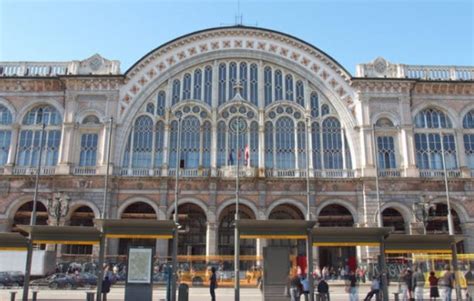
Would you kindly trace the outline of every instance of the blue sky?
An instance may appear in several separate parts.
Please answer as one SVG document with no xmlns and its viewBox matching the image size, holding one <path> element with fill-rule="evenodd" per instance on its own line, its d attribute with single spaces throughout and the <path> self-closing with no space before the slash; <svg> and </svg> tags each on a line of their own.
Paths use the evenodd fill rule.
<svg viewBox="0 0 474 301">
<path fill-rule="evenodd" d="M 264 27 L 288 33 L 314 45 L 334 58 L 353 74 L 357 63 L 369 62 L 378 56 L 382 56 L 392 62 L 409 64 L 446 65 L 474 65 L 474 0 L 439 0 L 332 0 L 294 1 L 268 0 L 252 1 L 240 0 L 240 6 L 244 25 Z M 0 0 L 0 61 L 60 61 L 84 59 L 97 52 L 107 58 L 120 60 L 122 73 L 146 53 L 164 43 L 181 35 L 206 28 L 234 24 L 237 11 L 237 0 L 206 1 L 110 0 L 36 0 Z"/>
</svg>

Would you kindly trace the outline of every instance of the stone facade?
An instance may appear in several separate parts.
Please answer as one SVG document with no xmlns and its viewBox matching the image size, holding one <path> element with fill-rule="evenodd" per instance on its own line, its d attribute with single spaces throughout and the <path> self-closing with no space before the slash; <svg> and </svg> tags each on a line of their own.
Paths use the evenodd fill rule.
<svg viewBox="0 0 474 301">
<path fill-rule="evenodd" d="M 219 121 L 243 115 L 250 124 L 241 149 L 250 143 L 250 162 L 242 168 L 240 180 L 240 202 L 251 218 L 262 219 L 272 218 L 272 212 L 287 212 L 290 216 L 304 218 L 310 204 L 311 219 L 320 221 L 320 215 L 327 207 L 344 208 L 352 217 L 352 223 L 360 227 L 377 225 L 378 206 L 375 179 L 378 174 L 382 212 L 391 207 L 400 214 L 406 234 L 423 231 L 423 225 L 415 213 L 416 203 L 447 204 L 443 170 L 437 163 L 439 150 L 432 148 L 427 153 L 430 168 L 421 167 L 415 139 L 422 130 L 415 122 L 418 113 L 428 110 L 450 120 L 451 126 L 427 128 L 427 135 L 443 132 L 442 137 L 454 137 L 455 150 L 447 149 L 450 201 L 461 230 L 468 237 L 464 244 L 464 252 L 474 252 L 474 234 L 470 231 L 474 222 L 473 152 L 465 137 L 474 134 L 472 128 L 463 126 L 463 122 L 474 109 L 474 67 L 393 65 L 382 58 L 357 66 L 356 77 L 350 74 L 332 58 L 315 47 L 288 35 L 263 29 L 238 26 L 205 30 L 184 36 L 165 44 L 150 52 L 123 74 L 119 69 L 119 63 L 95 55 L 86 60 L 61 63 L 26 63 L 0 62 L 0 104 L 11 113 L 11 121 L 0 124 L 0 131 L 11 133 L 7 145 L 2 145 L 5 155 L 0 178 L 0 228 L 10 231 L 19 208 L 33 199 L 36 161 L 23 159 L 35 150 L 34 142 L 27 153 L 21 136 L 24 131 L 40 132 L 37 112 L 34 123 L 26 122 L 27 117 L 38 106 L 54 108 L 61 119 L 57 127 L 60 132 L 59 149 L 47 149 L 46 154 L 39 185 L 39 200 L 46 205 L 53 193 L 61 191 L 71 199 L 69 213 L 64 222 L 81 206 L 89 207 L 95 217 L 100 216 L 103 205 L 109 134 L 112 130 L 108 218 L 121 218 L 125 214 L 141 214 L 126 208 L 137 202 L 148 204 L 158 219 L 170 219 L 174 210 L 176 162 L 172 157 L 173 147 L 172 141 L 176 111 L 183 114 L 183 131 L 197 134 L 198 150 L 184 143 L 188 155 L 179 182 L 179 205 L 192 204 L 205 216 L 204 235 L 196 234 L 205 246 L 203 250 L 189 253 L 219 254 L 220 229 L 226 209 L 235 203 L 235 164 L 229 163 L 229 154 L 236 146 L 230 137 L 221 151 L 219 142 Z M 278 149 L 278 140 L 272 140 L 273 150 L 268 152 L 267 121 L 285 116 L 295 122 L 289 145 L 295 150 L 289 155 Z M 332 116 L 340 123 L 336 136 L 339 149 L 325 149 L 324 131 L 317 147 L 315 125 Z M 153 126 L 151 142 L 141 142 L 139 116 L 145 116 L 164 129 L 160 132 Z M 94 166 L 86 165 L 84 134 L 94 134 L 97 140 L 93 147 Z M 392 146 L 375 163 L 376 153 L 380 149 L 378 137 L 391 137 Z M 199 120 L 200 130 L 186 129 L 184 120 L 191 115 Z M 380 166 L 382 158 L 394 158 L 393 166 Z M 268 66 L 272 71 L 269 91 L 265 77 Z M 118 252 L 118 242 L 111 243 L 110 253 Z M 309 197 L 306 192 L 306 175 L 309 171 Z M 313 107 L 312 94 L 318 98 L 318 108 Z M 160 243 L 159 250 L 165 255 L 168 247 Z M 277 72 L 282 72 L 281 88 L 278 85 Z M 156 103 L 162 90 L 164 104 Z M 219 68 L 227 68 L 223 80 Z M 244 83 L 245 89 L 236 88 L 237 82 Z M 305 158 L 306 142 L 311 155 Z M 232 113 L 232 107 L 247 113 Z M 252 119 L 257 126 L 251 135 Z M 271 154 L 274 159 L 270 164 L 266 159 Z M 298 132 L 297 125 L 303 124 L 303 130 Z M 211 88 L 206 88 L 208 74 Z M 206 121 L 210 126 L 207 137 Z"/>
</svg>

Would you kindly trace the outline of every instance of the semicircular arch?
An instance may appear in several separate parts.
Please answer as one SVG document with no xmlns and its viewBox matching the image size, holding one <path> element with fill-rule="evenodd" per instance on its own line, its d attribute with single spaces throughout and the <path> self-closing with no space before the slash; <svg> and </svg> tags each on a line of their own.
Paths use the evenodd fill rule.
<svg viewBox="0 0 474 301">
<path fill-rule="evenodd" d="M 203 202 L 203 201 L 196 198 L 182 198 L 178 200 L 178 214 L 179 212 L 179 206 L 183 205 L 187 203 L 193 204 L 199 206 L 197 207 L 201 208 L 204 213 L 205 214 L 208 221 L 210 220 L 209 212 L 207 204 Z M 173 202 L 168 208 L 166 214 L 167 219 L 171 219 L 175 208 L 174 200 Z"/>
<path fill-rule="evenodd" d="M 302 216 L 305 216 L 306 208 L 306 206 L 304 205 L 299 201 L 292 199 L 287 198 L 283 198 L 272 202 L 272 203 L 267 209 L 265 212 L 265 218 L 268 219 L 273 210 L 280 205 L 290 205 L 296 207 L 300 212 Z"/>
<path fill-rule="evenodd" d="M 316 218 L 318 218 L 322 210 L 327 207 L 331 205 L 338 205 L 343 207 L 349 211 L 352 216 L 354 223 L 355 224 L 359 222 L 357 211 L 357 210 L 353 205 L 353 204 L 348 201 L 344 200 L 336 199 L 331 199 L 329 200 L 325 200 L 318 205 L 317 207 L 316 214 Z"/>
<path fill-rule="evenodd" d="M 225 208 L 231 205 L 235 205 L 235 198 L 231 198 L 226 200 L 220 204 L 217 208 L 216 213 L 216 220 L 220 220 L 222 212 L 223 212 Z M 259 219 L 259 212 L 257 206 L 252 202 L 248 200 L 243 198 L 239 198 L 239 204 L 242 204 L 248 207 L 253 213 L 256 219 Z"/>
<path fill-rule="evenodd" d="M 117 218 L 119 218 L 120 219 L 125 210 L 131 205 L 135 203 L 139 203 L 140 202 L 145 203 L 151 206 L 155 212 L 157 219 L 160 220 L 164 219 L 165 216 L 163 212 L 159 208 L 157 204 L 151 200 L 147 198 L 143 197 L 131 197 L 124 202 L 120 205 L 117 211 Z"/>
</svg>

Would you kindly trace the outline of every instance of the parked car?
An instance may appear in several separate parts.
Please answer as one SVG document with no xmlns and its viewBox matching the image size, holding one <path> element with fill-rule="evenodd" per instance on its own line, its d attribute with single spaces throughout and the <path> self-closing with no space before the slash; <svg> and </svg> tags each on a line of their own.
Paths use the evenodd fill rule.
<svg viewBox="0 0 474 301">
<path fill-rule="evenodd" d="M 74 287 L 88 287 L 97 285 L 97 281 L 98 277 L 95 275 L 91 273 L 80 273 L 80 274 L 73 276 L 75 283 Z"/>
<path fill-rule="evenodd" d="M 10 277 L 13 281 L 13 282 L 17 283 L 21 286 L 23 285 L 24 281 L 24 277 L 23 272 L 19 271 L 10 271 L 6 272 L 8 273 Z"/>
<path fill-rule="evenodd" d="M 52 289 L 56 289 L 60 288 L 71 289 L 77 287 L 77 281 L 75 280 L 73 275 L 61 274 L 55 274 L 55 277 L 54 277 L 49 281 L 48 286 Z"/>
<path fill-rule="evenodd" d="M 20 282 L 9 274 L 8 272 L 0 272 L 0 288 L 9 287 L 16 287 L 20 286 Z"/>
</svg>

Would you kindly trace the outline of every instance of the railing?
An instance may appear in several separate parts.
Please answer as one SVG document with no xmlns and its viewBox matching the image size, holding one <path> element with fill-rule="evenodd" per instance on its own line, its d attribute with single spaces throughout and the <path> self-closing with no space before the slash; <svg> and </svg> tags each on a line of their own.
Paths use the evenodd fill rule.
<svg viewBox="0 0 474 301">
<path fill-rule="evenodd" d="M 443 80 L 474 80 L 474 67 L 456 66 L 433 66 L 411 65 L 403 65 L 404 73 L 406 77 L 414 79 L 420 78 L 420 79 Z"/>
<path fill-rule="evenodd" d="M 35 175 L 37 172 L 37 168 L 35 167 L 14 167 L 13 170 L 13 175 Z M 56 168 L 54 166 L 52 167 L 42 167 L 40 170 L 40 174 L 43 175 L 54 175 L 55 173 Z"/>
<path fill-rule="evenodd" d="M 324 178 L 354 178 L 354 170 L 332 169 L 327 170 L 310 170 L 309 177 Z M 272 177 L 293 178 L 302 178 L 306 177 L 306 169 L 266 169 L 265 173 L 266 177 Z"/>
<path fill-rule="evenodd" d="M 380 169 L 378 172 L 378 176 L 381 177 L 400 177 L 401 175 L 401 174 L 400 170 L 396 169 Z"/>
<path fill-rule="evenodd" d="M 228 167 L 223 167 L 217 170 L 217 176 L 220 177 L 236 177 L 237 171 L 237 167 L 235 166 L 226 166 Z M 248 167 L 239 167 L 239 177 L 254 177 L 258 174 L 256 168 Z"/>
<path fill-rule="evenodd" d="M 68 73 L 69 62 L 26 62 L 22 63 L 18 62 L 0 62 L 0 76 L 46 76 L 64 75 Z"/>
<path fill-rule="evenodd" d="M 96 167 L 84 166 L 75 166 L 73 172 L 76 175 L 96 175 L 97 173 L 97 169 Z"/>
<path fill-rule="evenodd" d="M 180 169 L 179 174 L 180 177 L 204 177 L 209 176 L 210 173 L 208 169 Z M 168 172 L 168 176 L 176 176 L 176 169 L 169 169 Z"/>
<path fill-rule="evenodd" d="M 443 178 L 444 176 L 444 171 L 442 170 L 420 170 L 420 177 L 427 178 Z M 461 171 L 457 169 L 451 169 L 453 170 L 448 170 L 447 173 L 448 178 L 456 178 L 461 177 Z"/>
</svg>

